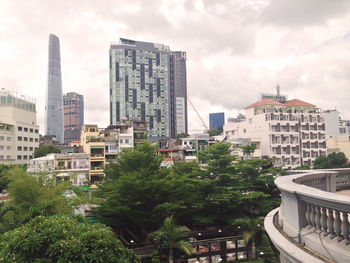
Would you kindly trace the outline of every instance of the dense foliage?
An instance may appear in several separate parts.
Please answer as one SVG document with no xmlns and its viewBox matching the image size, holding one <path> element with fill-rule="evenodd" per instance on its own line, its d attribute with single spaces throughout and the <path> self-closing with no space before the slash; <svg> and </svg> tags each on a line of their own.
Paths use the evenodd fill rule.
<svg viewBox="0 0 350 263">
<path fill-rule="evenodd" d="M 14 165 L 0 164 L 0 192 L 5 189 L 7 189 L 9 181 L 8 174 L 9 170 L 16 167 L 22 169 L 23 171 L 25 170 L 25 166 L 23 165 Z"/>
<path fill-rule="evenodd" d="M 218 143 L 211 146 L 205 151 L 199 154 L 199 160 L 207 165 L 201 167 L 196 163 L 178 163 L 172 168 L 160 168 L 161 157 L 155 153 L 155 148 L 146 142 L 134 149 L 127 150 L 120 155 L 115 162 L 106 168 L 106 180 L 100 186 L 98 194 L 101 199 L 98 207 L 95 211 L 102 221 L 120 231 L 131 231 L 139 240 L 143 240 L 147 235 L 160 227 L 164 219 L 170 215 L 174 215 L 174 219 L 181 225 L 185 225 L 193 230 L 211 226 L 228 226 L 237 218 L 244 216 L 257 217 L 266 213 L 279 205 L 279 192 L 273 183 L 275 176 L 281 172 L 279 168 L 272 168 L 270 160 L 253 159 L 249 160 L 237 160 L 231 153 L 230 143 Z"/>
<path fill-rule="evenodd" d="M 51 145 L 40 145 L 34 152 L 34 158 L 36 158 L 40 157 L 45 156 L 50 153 L 61 153 L 61 149 L 58 147 Z"/>
<path fill-rule="evenodd" d="M 349 161 L 343 152 L 336 153 L 334 152 L 332 153 L 331 153 L 326 156 L 320 156 L 316 158 L 314 166 L 314 169 L 322 169 L 341 168 L 345 168 L 349 167 L 348 162 Z"/>
<path fill-rule="evenodd" d="M 124 262 L 137 263 L 141 260 L 132 252 L 124 247 L 115 235 L 111 229 L 101 224 L 89 224 L 84 222 L 83 218 L 55 216 L 49 217 L 38 216 L 28 223 L 6 233 L 0 237 L 0 262 L 14 262 L 18 263 L 33 262 L 60 262 L 64 263 L 69 262 L 81 262 L 126 263 Z"/>
<path fill-rule="evenodd" d="M 8 177 L 10 181 L 8 187 L 9 194 L 11 199 L 3 204 L 0 210 L 0 232 L 4 232 L 10 229 L 12 229 L 22 224 L 39 215 L 44 215 L 46 216 L 58 214 L 69 214 L 73 212 L 73 210 L 69 200 L 65 198 L 63 194 L 69 187 L 66 183 L 57 184 L 50 180 L 48 180 L 44 177 L 35 177 L 28 174 L 21 168 L 16 167 L 8 170 Z"/>
</svg>

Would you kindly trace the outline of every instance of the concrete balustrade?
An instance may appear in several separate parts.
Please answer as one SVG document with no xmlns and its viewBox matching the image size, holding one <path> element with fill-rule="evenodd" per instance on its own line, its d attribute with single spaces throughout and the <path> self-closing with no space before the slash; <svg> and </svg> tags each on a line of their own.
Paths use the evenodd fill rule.
<svg viewBox="0 0 350 263">
<path fill-rule="evenodd" d="M 349 233 L 350 229 L 349 219 L 350 207 L 350 196 L 340 195 L 335 191 L 350 188 L 350 169 L 332 169 L 329 170 L 292 171 L 293 175 L 278 177 L 274 182 L 280 190 L 282 202 L 280 208 L 272 211 L 265 219 L 265 227 L 271 239 L 274 243 L 281 253 L 281 262 L 350 262 L 350 237 Z M 302 260 L 302 247 L 308 248 L 303 252 L 313 253 L 316 261 L 310 261 L 309 256 L 307 261 Z M 295 246 L 299 248 L 298 256 L 289 254 L 287 246 Z M 276 229 L 280 232 L 281 236 L 277 234 Z"/>
</svg>

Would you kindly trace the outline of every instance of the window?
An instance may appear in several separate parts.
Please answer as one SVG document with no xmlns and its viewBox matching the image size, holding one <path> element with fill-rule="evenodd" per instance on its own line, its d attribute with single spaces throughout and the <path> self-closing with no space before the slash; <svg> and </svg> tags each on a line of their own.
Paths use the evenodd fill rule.
<svg viewBox="0 0 350 263">
<path fill-rule="evenodd" d="M 17 151 L 22 151 L 22 147 L 20 146 L 18 146 L 17 149 Z"/>
<path fill-rule="evenodd" d="M 33 142 L 33 138 L 29 138 L 29 141 L 32 142 Z"/>
<path fill-rule="evenodd" d="M 11 150 L 11 146 L 7 146 L 7 150 Z"/>
<path fill-rule="evenodd" d="M 35 129 L 35 133 L 39 134 L 38 133 L 38 129 Z"/>
<path fill-rule="evenodd" d="M 11 158 L 10 154 L 9 156 L 8 154 L 6 157 L 7 160 L 10 160 Z"/>
<path fill-rule="evenodd" d="M 125 139 L 125 143 L 128 144 L 129 143 L 129 139 Z"/>
<path fill-rule="evenodd" d="M 22 141 L 22 137 L 20 136 L 19 135 L 17 139 L 19 140 L 17 141 Z"/>
<path fill-rule="evenodd" d="M 24 137 L 24 141 L 28 141 L 28 138 L 26 137 Z"/>
<path fill-rule="evenodd" d="M 0 160 L 3 160 L 4 159 L 4 155 L 0 155 Z"/>
<path fill-rule="evenodd" d="M 243 133 L 246 133 L 246 129 L 243 129 Z"/>
<path fill-rule="evenodd" d="M 4 136 L 0 136 L 0 141 L 3 140 L 4 140 Z"/>
<path fill-rule="evenodd" d="M 32 151 L 33 151 L 33 147 L 30 147 L 29 150 Z"/>
<path fill-rule="evenodd" d="M 120 139 L 120 143 L 123 143 L 123 139 Z"/>
<path fill-rule="evenodd" d="M 24 132 L 28 132 L 28 128 L 24 128 Z"/>
<path fill-rule="evenodd" d="M 17 157 L 17 160 L 21 160 L 22 158 L 21 154 L 20 156 L 19 154 Z"/>
<path fill-rule="evenodd" d="M 7 137 L 7 141 L 11 141 L 11 137 Z"/>
<path fill-rule="evenodd" d="M 38 142 L 38 138 L 35 138 L 35 142 Z"/>
<path fill-rule="evenodd" d="M 4 150 L 5 147 L 2 145 L 0 145 L 0 150 Z"/>
<path fill-rule="evenodd" d="M 18 126 L 18 131 L 22 131 L 22 127 Z"/>
<path fill-rule="evenodd" d="M 26 151 L 28 150 L 28 147 L 24 147 L 23 150 Z"/>
<path fill-rule="evenodd" d="M 23 158 L 25 160 L 27 160 L 27 155 L 24 155 Z"/>
<path fill-rule="evenodd" d="M 30 129 L 30 133 L 33 133 L 33 129 Z"/>
</svg>

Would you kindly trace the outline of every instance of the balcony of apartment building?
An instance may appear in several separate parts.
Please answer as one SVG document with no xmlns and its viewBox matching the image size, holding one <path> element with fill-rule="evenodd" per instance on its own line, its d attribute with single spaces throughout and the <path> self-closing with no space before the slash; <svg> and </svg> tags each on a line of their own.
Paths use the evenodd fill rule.
<svg viewBox="0 0 350 263">
<path fill-rule="evenodd" d="M 311 157 L 313 158 L 317 158 L 319 156 L 319 152 L 317 151 L 312 150 L 311 153 Z"/>
<path fill-rule="evenodd" d="M 291 159 L 289 157 L 286 157 L 282 158 L 282 164 L 283 166 L 287 166 L 291 165 Z"/>
<path fill-rule="evenodd" d="M 290 138 L 290 143 L 293 144 L 298 144 L 299 143 L 299 139 L 298 136 L 295 136 L 291 135 Z"/>
<path fill-rule="evenodd" d="M 303 150 L 303 156 L 302 154 L 303 158 L 310 158 L 311 157 L 311 153 L 308 151 Z"/>
<path fill-rule="evenodd" d="M 305 149 L 310 149 L 310 145 L 311 145 L 309 141 L 307 142 L 303 142 L 302 144 L 302 148 Z"/>
<path fill-rule="evenodd" d="M 291 150 L 291 154 L 294 155 L 299 155 L 299 146 L 295 146 L 293 147 L 292 145 Z"/>
<path fill-rule="evenodd" d="M 301 115 L 301 119 L 300 117 L 301 122 L 309 122 L 309 117 L 304 115 Z"/>
<path fill-rule="evenodd" d="M 274 181 L 281 192 L 281 206 L 273 210 L 266 216 L 264 224 L 267 232 L 271 240 L 279 251 L 281 262 L 286 262 L 290 263 L 299 262 L 315 263 L 322 262 L 349 262 L 350 254 L 349 216 L 350 210 L 350 197 L 345 195 L 349 193 L 350 185 L 350 169 L 344 169 L 301 171 L 294 171 L 293 175 L 279 177 Z"/>
<path fill-rule="evenodd" d="M 302 139 L 305 140 L 309 140 L 310 138 L 310 134 L 308 133 L 302 132 Z"/>
<path fill-rule="evenodd" d="M 272 132 L 281 132 L 281 126 L 279 123 L 275 125 L 271 125 L 270 130 Z"/>
<path fill-rule="evenodd" d="M 281 132 L 288 133 L 286 132 L 290 132 L 290 126 L 288 123 L 284 125 L 281 125 Z"/>
<path fill-rule="evenodd" d="M 286 147 L 282 147 L 282 154 L 285 155 L 289 155 L 291 151 L 290 150 L 290 146 L 284 146 Z"/>
<path fill-rule="evenodd" d="M 91 146 L 90 147 L 90 159 L 94 160 L 97 159 L 104 159 L 105 152 L 104 151 L 104 145 L 93 145 Z"/>
<path fill-rule="evenodd" d="M 317 146 L 319 146 L 317 141 L 315 142 L 311 142 L 310 147 L 312 149 L 320 148 Z"/>
<path fill-rule="evenodd" d="M 281 137 L 282 144 L 290 144 L 290 139 L 288 135 L 287 136 L 283 135 Z"/>
<path fill-rule="evenodd" d="M 279 135 L 271 135 L 271 144 L 281 144 L 281 136 Z"/>
<path fill-rule="evenodd" d="M 324 123 L 320 125 L 317 125 L 317 129 L 321 131 L 325 131 L 325 124 Z"/>
<path fill-rule="evenodd" d="M 318 139 L 321 140 L 325 140 L 326 138 L 325 134 L 324 133 L 320 133 L 319 131 L 318 135 Z"/>
<path fill-rule="evenodd" d="M 309 129 L 312 131 L 317 131 L 317 123 L 313 124 L 311 124 L 309 125 Z"/>
<path fill-rule="evenodd" d="M 59 159 L 56 161 L 55 170 L 71 170 L 72 168 L 72 163 L 71 159 L 66 160 L 60 159 Z"/>
<path fill-rule="evenodd" d="M 309 127 L 309 123 L 308 123 L 301 125 L 301 129 L 302 131 L 306 131 L 310 130 Z"/>
<path fill-rule="evenodd" d="M 318 134 L 316 133 L 311 132 L 310 135 L 310 140 L 318 140 Z"/>
<path fill-rule="evenodd" d="M 276 146 L 278 147 L 272 147 L 271 150 L 272 155 L 281 155 L 281 146 Z"/>
<path fill-rule="evenodd" d="M 317 115 L 317 122 L 324 122 L 324 117 L 319 115 Z"/>
<path fill-rule="evenodd" d="M 103 142 L 105 141 L 103 137 L 97 136 L 89 136 L 87 139 L 87 143 L 99 142 Z"/>
<path fill-rule="evenodd" d="M 297 167 L 295 166 L 300 166 L 300 161 L 299 157 L 296 157 L 292 156 L 291 159 L 291 165 Z"/>
<path fill-rule="evenodd" d="M 296 123 L 295 125 L 291 125 L 290 128 L 290 132 L 291 132 L 295 133 L 293 132 L 299 132 L 298 126 Z"/>
</svg>

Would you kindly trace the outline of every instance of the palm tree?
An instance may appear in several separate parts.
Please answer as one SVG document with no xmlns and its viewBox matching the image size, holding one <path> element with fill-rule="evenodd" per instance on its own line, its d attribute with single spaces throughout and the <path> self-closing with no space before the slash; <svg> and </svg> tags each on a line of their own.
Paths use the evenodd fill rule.
<svg viewBox="0 0 350 263">
<path fill-rule="evenodd" d="M 183 251 L 189 255 L 192 253 L 192 245 L 187 241 L 183 239 L 188 236 L 191 231 L 185 226 L 180 226 L 175 224 L 172 216 L 165 218 L 163 225 L 156 231 L 150 234 L 150 237 L 166 244 L 169 249 L 169 258 L 168 256 L 169 263 L 173 263 L 173 250 L 178 249 Z"/>
<path fill-rule="evenodd" d="M 244 228 L 243 237 L 246 244 L 247 246 L 250 242 L 251 244 L 251 249 L 252 257 L 255 258 L 256 254 L 256 245 L 255 243 L 257 234 L 264 230 L 262 223 L 264 219 L 264 217 L 259 217 L 255 218 L 249 217 L 242 217 L 244 218 L 239 218 L 233 221 L 232 224 L 241 226 Z"/>
</svg>

